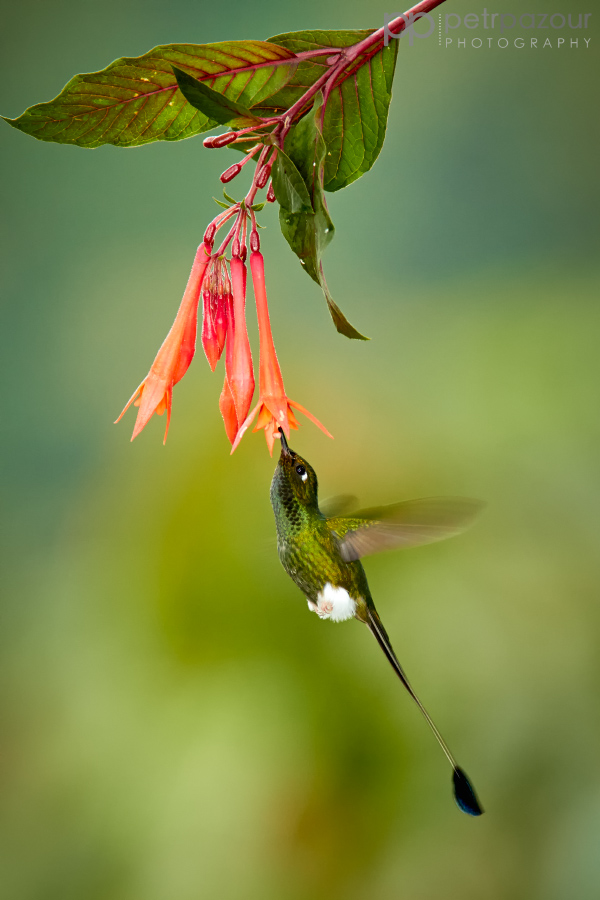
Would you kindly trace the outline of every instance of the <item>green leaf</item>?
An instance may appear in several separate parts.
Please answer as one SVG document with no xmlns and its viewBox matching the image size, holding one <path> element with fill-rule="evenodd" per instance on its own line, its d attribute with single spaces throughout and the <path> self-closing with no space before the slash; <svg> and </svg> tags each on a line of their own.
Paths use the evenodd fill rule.
<svg viewBox="0 0 600 900">
<path fill-rule="evenodd" d="M 350 65 L 327 99 L 323 128 L 323 135 L 327 148 L 324 173 L 324 190 L 336 191 L 350 184 L 371 168 L 380 152 L 384 140 L 393 79 L 398 49 L 398 41 L 391 41 L 387 48 L 383 48 L 370 59 L 358 59 Z M 253 112 L 270 115 L 289 107 L 327 70 L 327 56 L 323 56 L 301 61 L 292 77 L 280 91 L 272 95 L 267 102 L 253 103 Z M 295 53 L 325 48 L 341 48 L 351 46 L 371 34 L 371 30 L 358 31 L 302 31 L 278 35 L 268 40 Z"/>
<path fill-rule="evenodd" d="M 300 173 L 292 160 L 283 151 L 279 151 L 276 158 L 272 173 L 274 190 L 281 209 L 292 215 L 297 215 L 303 213 L 313 215 L 314 213 L 308 189 Z"/>
<path fill-rule="evenodd" d="M 90 148 L 108 144 L 132 147 L 158 140 L 174 141 L 202 133 L 217 126 L 217 121 L 194 108 L 179 91 L 172 66 L 176 66 L 196 79 L 202 79 L 213 91 L 248 108 L 279 92 L 293 74 L 296 64 L 293 52 L 271 42 L 257 41 L 231 41 L 204 45 L 192 44 L 162 45 L 139 57 L 118 59 L 100 72 L 75 76 L 54 100 L 31 107 L 16 119 L 5 119 L 9 124 L 41 140 L 68 143 Z"/>
<path fill-rule="evenodd" d="M 229 209 L 231 205 L 232 204 L 224 203 L 224 202 L 217 199 L 217 198 L 213 197 L 214 202 L 221 207 L 225 209 Z"/>
<path fill-rule="evenodd" d="M 314 239 L 314 252 L 305 258 L 306 271 L 320 285 L 320 261 L 321 255 L 333 237 L 334 227 L 326 206 L 323 188 L 323 166 L 326 150 L 320 126 L 323 97 L 321 91 L 315 98 L 312 110 L 303 117 L 289 132 L 285 142 L 285 149 L 306 187 L 313 215 Z"/>
<path fill-rule="evenodd" d="M 228 201 L 233 205 L 238 202 L 228 194 L 227 193 L 224 188 L 223 190 L 223 194 L 225 199 Z"/>
<path fill-rule="evenodd" d="M 280 206 L 280 226 L 283 234 L 311 278 L 320 285 L 323 290 L 331 316 L 338 331 L 350 338 L 364 340 L 368 339 L 355 329 L 347 320 L 331 296 L 324 275 L 320 256 L 333 237 L 334 227 L 326 206 L 323 188 L 323 164 L 326 150 L 319 123 L 322 107 L 322 93 L 316 97 L 312 110 L 291 129 L 286 140 L 285 146 L 288 153 L 278 152 L 272 174 L 274 191 Z"/>
<path fill-rule="evenodd" d="M 351 339 L 367 341 L 371 339 L 358 331 L 347 319 L 337 304 L 333 301 L 326 282 L 323 270 L 322 263 L 319 264 L 320 273 L 320 278 L 319 282 L 323 290 L 331 317 L 338 332 Z"/>
<path fill-rule="evenodd" d="M 209 118 L 223 125 L 235 122 L 244 125 L 260 124 L 260 120 L 254 116 L 242 105 L 213 90 L 174 65 L 173 70 L 178 86 L 188 103 Z"/>
</svg>

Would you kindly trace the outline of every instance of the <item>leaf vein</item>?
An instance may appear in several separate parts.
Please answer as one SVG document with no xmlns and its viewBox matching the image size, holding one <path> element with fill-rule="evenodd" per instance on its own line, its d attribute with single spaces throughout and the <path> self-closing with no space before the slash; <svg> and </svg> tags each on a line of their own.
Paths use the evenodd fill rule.
<svg viewBox="0 0 600 900">
<path fill-rule="evenodd" d="M 152 119 L 150 119 L 148 123 L 144 129 L 140 132 L 139 137 L 141 138 L 151 126 L 151 125 L 155 123 L 160 114 L 164 112 L 169 102 L 167 97 L 167 101 L 160 110 L 159 109 Z M 164 133 L 164 128 L 161 133 Z"/>
</svg>

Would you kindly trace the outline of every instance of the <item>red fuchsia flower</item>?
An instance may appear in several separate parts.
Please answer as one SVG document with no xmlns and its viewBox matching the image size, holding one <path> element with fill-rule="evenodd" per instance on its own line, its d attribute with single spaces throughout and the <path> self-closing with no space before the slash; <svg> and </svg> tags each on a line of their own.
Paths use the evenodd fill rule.
<svg viewBox="0 0 600 900">
<path fill-rule="evenodd" d="M 206 288 L 203 292 L 203 320 L 201 337 L 202 345 L 210 367 L 212 371 L 214 371 L 220 356 L 216 331 L 214 320 L 214 310 L 216 307 L 216 300 L 210 288 Z"/>
<path fill-rule="evenodd" d="M 203 292 L 203 307 L 202 344 L 208 361 L 212 371 L 214 371 L 224 349 L 227 332 L 227 311 L 228 297 L 232 294 L 225 260 L 214 256 L 211 263 L 211 270 L 205 279 L 205 288 Z"/>
<path fill-rule="evenodd" d="M 148 374 L 131 397 L 116 422 L 120 420 L 132 403 L 139 408 L 131 440 L 138 435 L 155 412 L 160 416 L 167 410 L 167 420 L 163 443 L 166 442 L 170 422 L 173 386 L 180 381 L 186 372 L 195 353 L 197 325 L 197 313 L 203 278 L 211 257 L 204 243 L 198 248 L 186 288 L 173 325 L 159 350 Z"/>
<path fill-rule="evenodd" d="M 232 444 L 238 429 L 238 422 L 233 395 L 230 384 L 229 373 L 232 363 L 235 325 L 234 326 L 233 303 L 233 298 L 228 295 L 226 308 L 227 312 L 227 331 L 226 340 L 227 344 L 226 357 L 226 370 L 222 392 L 219 401 L 219 406 L 224 422 L 226 433 Z"/>
<path fill-rule="evenodd" d="M 230 264 L 233 299 L 233 333 L 231 337 L 231 353 L 226 354 L 226 370 L 235 406 L 238 423 L 243 423 L 248 414 L 254 392 L 255 383 L 250 345 L 247 332 L 245 315 L 246 293 L 246 267 L 242 259 L 238 256 L 234 256 Z M 228 350 L 230 338 L 228 331 Z"/>
<path fill-rule="evenodd" d="M 231 280 L 233 296 L 231 305 L 227 308 L 226 371 L 224 384 L 219 403 L 229 441 L 233 443 L 240 426 L 244 421 L 249 411 L 255 385 L 250 345 L 245 321 L 246 268 L 240 256 L 234 256 L 231 261 Z"/>
<path fill-rule="evenodd" d="M 219 266 L 217 270 L 217 279 L 216 302 L 214 312 L 214 322 L 219 358 L 222 354 L 225 344 L 228 326 L 228 307 L 230 306 L 231 292 L 231 287 L 227 273 L 226 263 L 222 260 L 218 260 Z"/>
<path fill-rule="evenodd" d="M 272 337 L 267 300 L 264 270 L 264 260 L 261 253 L 256 250 L 250 254 L 250 265 L 256 302 L 260 345 L 259 386 L 259 402 L 242 423 L 233 442 L 232 453 L 238 446 L 244 434 L 258 413 L 258 418 L 254 431 L 263 429 L 271 456 L 275 439 L 279 436 L 278 429 L 280 425 L 289 440 L 290 430 L 299 428 L 293 409 L 303 413 L 328 436 L 333 437 L 322 424 L 302 406 L 287 397 Z"/>
</svg>

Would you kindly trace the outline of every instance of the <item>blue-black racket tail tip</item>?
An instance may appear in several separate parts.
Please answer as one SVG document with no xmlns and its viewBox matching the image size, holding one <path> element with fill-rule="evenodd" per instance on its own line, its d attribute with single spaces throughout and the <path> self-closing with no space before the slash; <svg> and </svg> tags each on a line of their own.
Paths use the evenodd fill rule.
<svg viewBox="0 0 600 900">
<path fill-rule="evenodd" d="M 474 817 L 482 815 L 483 811 L 475 792 L 465 772 L 461 768 L 457 767 L 453 771 L 453 784 L 455 800 L 459 808 L 465 813 Z"/>
</svg>

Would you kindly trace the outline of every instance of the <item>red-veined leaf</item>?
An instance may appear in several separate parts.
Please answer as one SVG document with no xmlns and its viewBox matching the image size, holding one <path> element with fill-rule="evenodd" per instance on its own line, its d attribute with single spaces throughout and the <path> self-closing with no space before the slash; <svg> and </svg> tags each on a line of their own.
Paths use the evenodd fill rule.
<svg viewBox="0 0 600 900">
<path fill-rule="evenodd" d="M 214 90 L 207 85 L 173 65 L 173 71 L 175 75 L 179 89 L 190 104 L 209 118 L 223 125 L 237 122 L 241 123 L 241 127 L 261 124 L 261 120 L 253 116 L 248 109 L 237 102 Z"/>
<path fill-rule="evenodd" d="M 139 57 L 118 59 L 100 72 L 74 76 L 54 100 L 32 106 L 16 119 L 5 119 L 13 126 L 41 140 L 68 143 L 90 148 L 108 144 L 132 147 L 158 140 L 180 140 L 215 128 L 217 123 L 189 104 L 178 89 L 172 66 L 176 66 L 216 91 L 246 107 L 262 102 L 285 85 L 295 71 L 294 53 L 272 42 L 256 41 L 231 41 L 204 45 L 190 44 L 162 45 Z"/>
<path fill-rule="evenodd" d="M 398 47 L 398 41 L 391 41 L 387 48 L 383 48 L 370 58 L 358 59 L 349 65 L 344 81 L 339 81 L 327 99 L 323 128 L 323 136 L 327 147 L 324 175 L 324 190 L 336 191 L 350 184 L 371 168 L 380 152 L 384 139 Z M 267 102 L 255 103 L 264 114 L 271 114 L 291 106 L 328 68 L 326 55 L 301 61 L 292 77 L 278 93 L 271 95 Z M 302 31 L 278 35 L 268 40 L 295 53 L 350 46 L 366 38 L 372 30 L 355 31 Z"/>
</svg>

